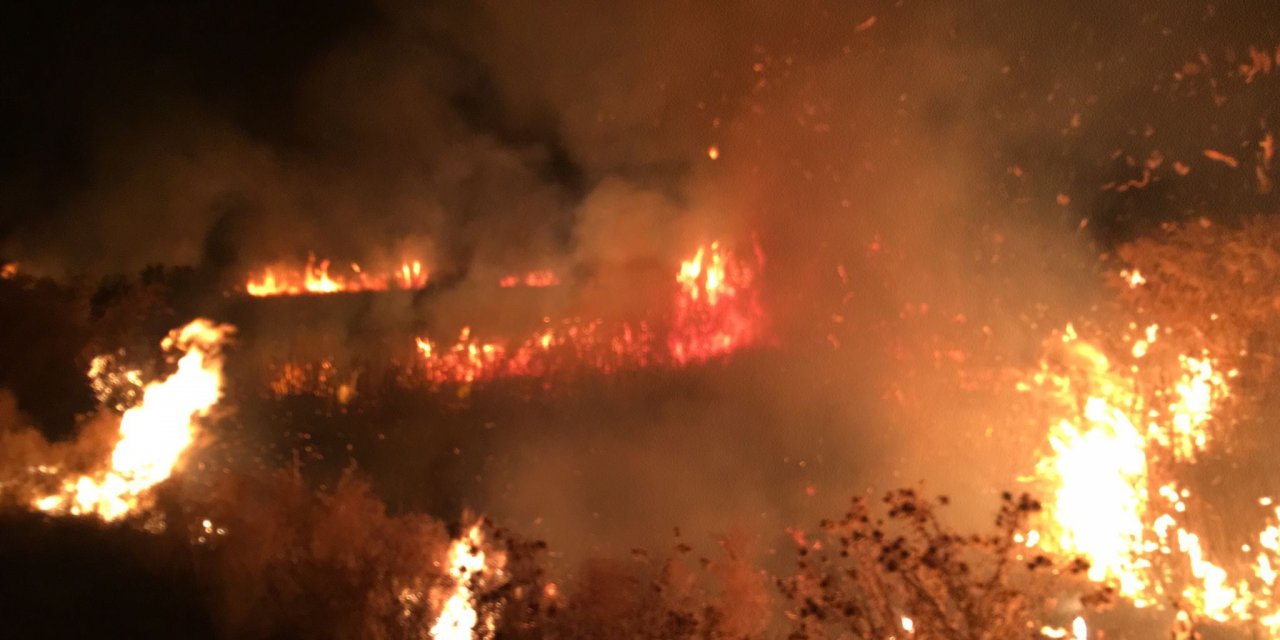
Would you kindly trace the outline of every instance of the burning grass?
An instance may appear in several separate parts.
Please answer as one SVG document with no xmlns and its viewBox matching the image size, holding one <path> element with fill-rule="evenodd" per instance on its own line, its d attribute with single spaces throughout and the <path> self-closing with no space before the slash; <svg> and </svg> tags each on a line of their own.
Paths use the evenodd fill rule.
<svg viewBox="0 0 1280 640">
<path fill-rule="evenodd" d="M 1277 629 L 1276 567 L 1280 565 L 1280 517 L 1267 490 L 1232 504 L 1246 533 L 1227 536 L 1203 525 L 1221 506 L 1211 499 L 1215 479 L 1198 477 L 1201 470 L 1241 456 L 1231 449 L 1254 424 L 1245 408 L 1268 397 L 1275 329 L 1273 249 L 1255 244 L 1271 236 L 1257 229 L 1219 231 L 1202 225 L 1171 231 L 1170 246 L 1227 246 L 1234 261 L 1201 265 L 1198 277 L 1177 269 L 1161 245 L 1136 245 L 1120 252 L 1128 261 L 1114 279 L 1122 311 L 1107 321 L 1074 323 L 1048 337 L 1040 364 L 1022 373 L 1014 408 L 1044 428 L 1044 441 L 1024 480 L 1043 501 L 1006 495 L 993 532 L 961 535 L 936 514 L 941 504 L 902 490 L 877 505 L 857 500 L 842 518 L 824 521 L 816 533 L 792 531 L 801 559 L 794 572 L 763 574 L 756 555 L 733 540 L 723 541 L 722 558 L 701 558 L 685 541 L 663 555 L 637 551 L 629 560 L 594 558 L 580 567 L 561 565 L 541 546 L 468 515 L 453 532 L 431 516 L 389 512 L 367 482 L 350 473 L 316 492 L 297 467 L 275 475 L 212 468 L 185 474 L 201 422 L 219 396 L 222 329 L 196 322 L 171 336 L 172 346 L 183 351 L 173 374 L 144 374 L 113 355 L 92 360 L 93 391 L 103 408 L 78 441 L 51 446 L 27 431 L 5 435 L 5 496 L 28 508 L 116 521 L 182 538 L 197 601 L 224 637 L 655 637 L 862 637 L 975 638 L 1084 636 L 1090 607 L 1113 599 L 1123 606 L 1166 610 L 1181 628 Z M 340 413 L 358 427 L 373 404 L 360 399 L 375 383 L 427 397 L 466 399 L 475 390 L 526 380 L 543 384 L 576 369 L 607 377 L 632 367 L 665 376 L 761 342 L 764 323 L 755 286 L 762 260 L 744 261 L 713 243 L 682 264 L 673 284 L 671 312 L 657 329 L 616 333 L 604 322 L 551 322 L 523 342 L 507 343 L 465 332 L 451 345 L 419 338 L 416 358 L 380 383 L 325 360 L 318 368 L 293 370 L 265 396 L 279 400 L 336 388 L 324 411 Z M 1218 305 L 1186 307 L 1171 302 L 1182 294 Z M 1008 371 L 984 378 L 1004 385 Z"/>
<path fill-rule="evenodd" d="M 395 269 L 382 273 L 369 273 L 357 263 L 350 263 L 347 269 L 340 271 L 332 266 L 332 262 L 327 259 L 318 260 L 314 254 L 309 254 L 306 264 L 301 268 L 291 268 L 285 265 L 279 265 L 263 268 L 261 272 L 250 276 L 244 286 L 245 292 L 254 297 L 309 295 L 367 291 L 385 291 L 391 289 L 416 290 L 427 286 L 429 273 L 420 259 L 406 259 Z"/>
</svg>

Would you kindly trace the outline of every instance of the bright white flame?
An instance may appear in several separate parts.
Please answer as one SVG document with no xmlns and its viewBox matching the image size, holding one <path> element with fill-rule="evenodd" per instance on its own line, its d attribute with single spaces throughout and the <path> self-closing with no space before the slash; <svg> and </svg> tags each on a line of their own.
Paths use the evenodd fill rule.
<svg viewBox="0 0 1280 640">
<path fill-rule="evenodd" d="M 485 569 L 485 553 L 481 547 L 482 537 L 479 523 L 470 528 L 464 536 L 454 542 L 449 553 L 450 573 L 455 582 L 453 592 L 444 605 L 439 616 L 429 632 L 432 640 L 471 640 L 478 621 L 478 616 L 474 606 L 474 598 L 470 584 L 473 578 Z"/>
<path fill-rule="evenodd" d="M 1072 628 L 1073 640 L 1087 640 L 1088 636 L 1088 631 L 1086 622 L 1082 616 L 1077 616 L 1072 623 Z"/>
<path fill-rule="evenodd" d="M 194 419 L 207 413 L 220 397 L 222 383 L 220 346 L 232 327 L 216 325 L 205 319 L 198 319 L 173 332 L 161 343 L 164 348 L 185 351 L 174 374 L 162 381 L 148 385 L 144 390 L 142 402 L 122 415 L 119 432 L 120 436 L 112 455 L 110 469 L 65 481 L 60 493 L 36 499 L 33 504 L 40 511 L 67 512 L 75 515 L 95 514 L 106 520 L 119 519 L 137 508 L 142 495 L 152 487 L 168 478 L 194 437 Z"/>
<path fill-rule="evenodd" d="M 1049 473 L 1062 481 L 1055 494 L 1054 515 L 1063 528 L 1062 543 L 1067 550 L 1084 554 L 1092 560 L 1088 575 L 1092 580 L 1117 579 L 1122 595 L 1136 597 L 1145 590 L 1146 584 L 1141 573 L 1133 570 L 1133 558 L 1143 539 L 1142 507 L 1145 503 L 1147 469 L 1144 439 L 1125 413 L 1098 397 L 1089 397 L 1084 410 L 1084 429 L 1064 419 L 1051 436 L 1051 444 L 1056 455 L 1047 461 Z"/>
</svg>

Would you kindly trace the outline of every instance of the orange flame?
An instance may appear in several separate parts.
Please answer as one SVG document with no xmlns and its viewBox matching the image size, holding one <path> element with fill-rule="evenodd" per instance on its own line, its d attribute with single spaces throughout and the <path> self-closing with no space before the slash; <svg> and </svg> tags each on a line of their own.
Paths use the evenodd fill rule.
<svg viewBox="0 0 1280 640">
<path fill-rule="evenodd" d="M 415 341 L 426 380 L 433 385 L 450 383 L 465 384 L 497 378 L 541 376 L 573 368 L 585 368 L 608 373 L 620 369 L 664 364 L 683 365 L 726 355 L 739 348 L 758 342 L 762 336 L 763 315 L 755 288 L 755 268 L 742 261 L 718 243 L 698 248 L 693 258 L 682 262 L 676 277 L 677 283 L 665 346 L 645 322 L 608 324 L 601 320 L 566 319 L 544 327 L 519 342 L 476 340 L 467 326 L 452 345 L 442 345 L 422 336 Z"/>
<path fill-rule="evenodd" d="M 1227 382 L 1236 371 L 1219 372 L 1213 357 L 1181 354 L 1177 359 L 1181 374 L 1165 388 L 1142 394 L 1136 381 L 1137 365 L 1116 368 L 1100 349 L 1083 341 L 1069 325 L 1063 338 L 1066 360 L 1075 368 L 1067 373 L 1051 372 L 1044 366 L 1035 381 L 1066 407 L 1081 397 L 1084 403 L 1080 417 L 1059 419 L 1049 433 L 1051 453 L 1037 466 L 1038 476 L 1054 490 L 1047 506 L 1049 530 L 1040 538 L 1050 550 L 1085 557 L 1090 563 L 1089 578 L 1114 584 L 1118 593 L 1140 607 L 1177 603 L 1181 620 L 1206 619 L 1232 624 L 1245 623 L 1261 625 L 1273 636 L 1280 631 L 1280 604 L 1275 594 L 1276 567 L 1280 557 L 1280 530 L 1272 523 L 1257 535 L 1258 547 L 1244 546 L 1245 553 L 1256 553 L 1250 575 L 1233 575 L 1230 565 L 1209 558 L 1202 537 L 1182 524 L 1191 493 L 1171 479 L 1169 462 L 1192 463 L 1212 442 L 1210 428 L 1217 404 L 1231 394 Z M 1160 332 L 1153 324 L 1129 349 L 1135 360 L 1143 359 Z M 1271 507 L 1269 497 L 1259 503 Z"/>
<path fill-rule="evenodd" d="M 475 638 L 492 638 L 494 631 L 494 620 L 487 618 L 482 621 L 475 607 L 475 596 L 472 591 L 472 582 L 486 572 L 486 554 L 482 546 L 483 538 L 478 522 L 450 546 L 449 555 L 449 572 L 453 580 L 453 588 L 430 631 L 430 637 L 434 640 L 471 640 Z"/>
<path fill-rule="evenodd" d="M 348 274 L 331 274 L 331 260 L 317 260 L 314 254 L 309 254 L 306 265 L 301 271 L 289 270 L 279 267 L 267 267 L 259 274 L 248 279 L 244 288 L 249 295 L 257 297 L 335 293 L 340 292 L 383 291 L 393 288 L 411 290 L 425 287 L 429 279 L 429 274 L 420 260 L 405 260 L 396 271 L 373 276 L 365 272 L 359 264 L 351 263 Z"/>
<path fill-rule="evenodd" d="M 221 395 L 222 379 L 221 343 L 233 328 L 216 325 L 207 320 L 199 319 L 171 333 L 162 343 L 165 348 L 185 351 L 174 374 L 162 381 L 148 385 L 144 390 L 141 404 L 125 412 L 121 419 L 119 440 L 114 449 L 108 469 L 64 482 L 60 492 L 37 499 L 33 506 L 42 511 L 77 515 L 95 514 L 107 521 L 118 519 L 138 509 L 144 496 L 149 489 L 169 477 L 194 437 L 195 419 L 208 413 Z"/>
</svg>

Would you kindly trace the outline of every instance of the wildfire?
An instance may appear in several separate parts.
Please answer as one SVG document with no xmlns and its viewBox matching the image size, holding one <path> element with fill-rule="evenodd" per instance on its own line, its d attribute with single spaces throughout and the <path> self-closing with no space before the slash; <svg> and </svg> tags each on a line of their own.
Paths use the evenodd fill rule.
<svg viewBox="0 0 1280 640">
<path fill-rule="evenodd" d="M 741 347 L 758 342 L 762 336 L 763 315 L 755 287 L 756 268 L 739 259 L 718 243 L 698 248 L 693 258 L 682 263 L 676 278 L 672 312 L 666 323 L 668 333 L 665 346 L 648 322 L 613 322 L 569 318 L 553 324 L 548 318 L 542 327 L 520 341 L 478 340 L 466 326 L 452 344 L 441 344 L 424 337 L 415 339 L 424 378 L 431 384 L 466 384 L 498 378 L 543 376 L 576 368 L 608 373 L 620 369 L 668 364 L 680 366 L 726 355 Z"/>
<path fill-rule="evenodd" d="M 599 320 L 592 321 L 570 318 L 556 324 L 549 323 L 520 342 L 511 345 L 504 341 L 486 341 L 475 338 L 470 327 L 463 327 L 456 341 L 449 345 L 442 345 L 425 338 L 416 338 L 422 375 L 431 385 L 466 384 L 500 378 L 534 377 L 580 369 L 609 373 L 622 368 L 647 366 L 652 361 L 651 346 L 653 341 L 650 329 L 645 323 L 609 325 Z"/>
<path fill-rule="evenodd" d="M 344 273 L 331 272 L 331 260 L 317 260 L 314 254 L 309 254 L 305 267 L 300 270 L 292 270 L 280 267 L 268 267 L 258 274 L 249 278 L 244 288 L 250 296 L 260 297 L 290 295 L 321 294 L 342 292 L 383 291 L 394 288 L 408 290 L 424 288 L 429 280 L 429 274 L 420 260 L 405 260 L 398 269 L 387 273 L 369 274 L 358 264 L 352 262 Z"/>
<path fill-rule="evenodd" d="M 538 288 L 554 286 L 559 284 L 559 279 L 555 272 L 548 270 L 541 270 L 527 273 L 523 275 L 508 275 L 499 279 L 499 286 L 503 288 L 526 287 Z"/>
<path fill-rule="evenodd" d="M 1064 419 L 1050 436 L 1054 454 L 1043 468 L 1046 473 L 1059 479 L 1053 513 L 1063 527 L 1060 538 L 1063 549 L 1091 558 L 1089 577 L 1096 581 L 1115 579 L 1122 595 L 1140 602 L 1147 586 L 1142 566 L 1135 557 L 1141 551 L 1144 529 L 1143 517 L 1146 501 L 1147 467 L 1142 436 L 1122 412 L 1097 397 L 1089 399 L 1084 411 L 1084 424 L 1081 428 Z"/>
<path fill-rule="evenodd" d="M 486 571 L 486 554 L 482 547 L 483 539 L 479 522 L 470 528 L 463 536 L 452 544 L 449 553 L 449 572 L 453 580 L 453 588 L 430 631 L 432 640 L 467 640 L 492 638 L 494 631 L 494 622 L 490 617 L 482 621 L 475 607 L 475 596 L 472 591 L 473 582 Z"/>
<path fill-rule="evenodd" d="M 699 247 L 692 258 L 683 262 L 676 277 L 678 290 L 674 303 L 671 334 L 668 343 L 672 359 L 679 364 L 704 360 L 728 353 L 743 345 L 758 341 L 761 336 L 763 315 L 754 285 L 757 274 L 754 268 L 715 241 L 707 246 Z M 757 268 L 762 262 L 757 255 Z"/>
<path fill-rule="evenodd" d="M 123 413 L 119 430 L 120 438 L 113 451 L 108 469 L 64 481 L 60 492 L 35 499 L 34 506 L 41 511 L 76 515 L 95 514 L 107 521 L 119 519 L 137 509 L 147 490 L 168 478 L 194 437 L 196 418 L 206 415 L 221 395 L 222 373 L 221 343 L 233 328 L 198 319 L 173 332 L 161 343 L 165 350 L 182 350 L 175 373 L 164 380 L 145 386 L 140 404 Z"/>
<path fill-rule="evenodd" d="M 1136 288 L 1144 284 L 1146 284 L 1147 280 L 1140 271 L 1135 269 L 1133 270 L 1122 270 L 1120 273 L 1121 278 L 1129 288 Z"/>
<path fill-rule="evenodd" d="M 1186 620 L 1207 619 L 1225 623 L 1255 622 L 1274 633 L 1280 631 L 1280 607 L 1274 592 L 1280 533 L 1273 524 L 1257 535 L 1257 555 L 1239 560 L 1254 563 L 1249 576 L 1232 575 L 1231 566 L 1209 559 L 1202 537 L 1184 524 L 1191 492 L 1174 481 L 1172 463 L 1190 463 L 1213 442 L 1209 428 L 1219 402 L 1230 395 L 1228 381 L 1236 371 L 1219 372 L 1215 359 L 1206 354 L 1177 356 L 1178 374 L 1166 388 L 1146 389 L 1138 382 L 1142 370 L 1135 364 L 1118 368 L 1097 346 L 1082 340 L 1069 325 L 1062 338 L 1062 367 L 1054 369 L 1045 364 L 1035 378 L 1036 387 L 1048 390 L 1068 416 L 1071 406 L 1081 406 L 1075 416 L 1058 419 L 1049 432 L 1050 455 L 1037 466 L 1038 477 L 1053 490 L 1046 512 L 1052 521 L 1042 540 L 1048 549 L 1085 558 L 1090 562 L 1089 579 L 1113 583 L 1118 593 L 1139 607 L 1172 604 Z M 1129 348 L 1135 362 L 1145 358 L 1160 332 L 1153 324 Z M 1075 637 L 1085 637 L 1082 630 L 1074 630 Z"/>
</svg>

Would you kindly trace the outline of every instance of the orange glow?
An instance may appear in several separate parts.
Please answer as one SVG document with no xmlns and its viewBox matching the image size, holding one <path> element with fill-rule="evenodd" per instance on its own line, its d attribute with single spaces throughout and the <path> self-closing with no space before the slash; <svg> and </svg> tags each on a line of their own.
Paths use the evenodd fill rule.
<svg viewBox="0 0 1280 640">
<path fill-rule="evenodd" d="M 1257 547 L 1244 546 L 1245 554 L 1226 562 L 1211 557 L 1202 535 L 1185 526 L 1192 493 L 1175 482 L 1172 463 L 1189 464 L 1212 445 L 1213 412 L 1230 393 L 1228 382 L 1236 371 L 1219 372 L 1217 361 L 1207 354 L 1177 354 L 1177 376 L 1159 384 L 1166 388 L 1143 389 L 1137 364 L 1119 368 L 1096 345 L 1081 339 L 1069 325 L 1062 337 L 1058 368 L 1043 364 L 1032 385 L 1021 385 L 1022 390 L 1044 389 L 1063 411 L 1049 432 L 1049 454 L 1037 466 L 1037 477 L 1051 489 L 1041 548 L 1089 560 L 1088 578 L 1114 585 L 1117 593 L 1139 607 L 1178 605 L 1181 615 L 1231 624 L 1248 623 L 1262 627 L 1273 637 L 1280 629 L 1280 604 L 1275 594 L 1276 566 L 1280 559 L 1280 531 L 1273 522 L 1256 535 Z M 1152 324 L 1127 348 L 1136 361 L 1149 361 L 1148 351 L 1161 333 Z M 1231 570 L 1243 562 L 1253 565 L 1248 573 Z M 1086 637 L 1082 619 L 1073 637 Z M 1272 507 L 1271 498 L 1262 498 L 1259 505 Z"/>
<path fill-rule="evenodd" d="M 256 275 L 251 276 L 246 283 L 245 290 L 251 296 L 260 297 L 290 295 L 323 294 L 340 292 L 383 291 L 393 288 L 408 290 L 419 289 L 426 286 L 430 275 L 420 260 L 404 260 L 398 269 L 388 273 L 373 275 L 366 272 L 359 264 L 351 263 L 344 273 L 331 272 L 332 265 L 330 260 L 317 260 L 314 254 L 309 254 L 305 267 L 299 271 L 276 266 L 266 268 Z"/>
<path fill-rule="evenodd" d="M 523 275 L 508 275 L 499 279 L 499 286 L 503 288 L 526 287 L 531 287 L 535 288 L 555 286 L 560 283 L 558 277 L 553 271 L 547 270 L 541 270 L 527 273 Z"/>
<path fill-rule="evenodd" d="M 35 499 L 34 506 L 41 511 L 79 515 L 94 514 L 107 521 L 119 519 L 138 509 L 148 490 L 169 477 L 194 438 L 196 418 L 206 415 L 221 396 L 222 380 L 221 343 L 233 329 L 199 319 L 171 333 L 162 343 L 165 348 L 184 351 L 175 373 L 164 380 L 146 386 L 139 405 L 126 411 L 121 418 L 119 434 L 108 468 L 63 481 L 60 492 Z"/>
<path fill-rule="evenodd" d="M 693 258 L 682 262 L 676 277 L 678 288 L 675 298 L 668 346 L 673 360 L 679 364 L 700 361 L 729 353 L 741 346 L 756 342 L 762 337 L 763 313 L 758 300 L 755 284 L 759 262 L 754 266 L 740 259 L 716 242 L 698 248 Z"/>
<path fill-rule="evenodd" d="M 1120 272 L 1120 276 L 1125 283 L 1131 288 L 1136 288 L 1148 282 L 1141 272 L 1135 269 L 1136 270 L 1123 270 Z"/>
<path fill-rule="evenodd" d="M 416 339 L 422 376 L 430 385 L 467 384 L 501 378 L 545 376 L 575 370 L 590 370 L 607 373 L 623 369 L 660 365 L 680 366 L 727 355 L 741 347 L 757 343 L 763 335 L 763 315 L 755 289 L 756 266 L 741 261 L 717 242 L 697 249 L 693 258 L 682 262 L 677 273 L 672 312 L 668 318 L 665 345 L 648 323 L 614 322 L 570 318 L 554 323 L 548 320 L 546 325 L 520 341 L 478 340 L 467 326 L 452 344 L 440 344 L 422 336 Z"/>
</svg>

